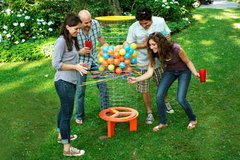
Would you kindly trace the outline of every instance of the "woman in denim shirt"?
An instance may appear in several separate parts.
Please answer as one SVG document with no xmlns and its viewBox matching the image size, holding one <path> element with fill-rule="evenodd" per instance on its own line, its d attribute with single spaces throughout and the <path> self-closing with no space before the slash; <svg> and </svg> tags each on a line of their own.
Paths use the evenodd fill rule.
<svg viewBox="0 0 240 160">
<path fill-rule="evenodd" d="M 63 24 L 61 28 L 60 35 L 56 42 L 55 41 L 54 52 L 52 61 L 52 65 L 56 70 L 55 78 L 54 79 L 56 91 L 59 97 L 60 101 L 60 111 L 58 115 L 58 119 L 57 124 L 59 134 L 58 135 L 58 142 L 64 144 L 63 155 L 68 156 L 82 156 L 85 152 L 84 150 L 80 150 L 71 146 L 70 144 L 70 140 L 75 140 L 77 137 L 77 135 L 70 135 L 70 121 L 72 116 L 74 104 L 74 100 L 76 88 L 77 78 L 77 72 L 80 72 L 81 75 L 87 73 L 86 68 L 81 64 L 77 64 L 79 56 L 79 47 L 77 39 L 77 35 L 79 31 L 81 25 L 79 17 L 71 13 L 66 16 Z"/>
<path fill-rule="evenodd" d="M 133 83 L 147 79 L 151 77 L 153 73 L 155 62 L 154 58 L 158 58 L 163 66 L 164 72 L 160 81 L 157 91 L 157 107 L 160 118 L 160 124 L 152 129 L 155 132 L 167 126 L 166 111 L 166 106 L 164 102 L 164 96 L 168 90 L 175 80 L 178 80 L 177 99 L 187 115 L 189 120 L 188 129 L 192 129 L 196 126 L 197 122 L 196 117 L 193 112 L 190 105 L 186 99 L 188 87 L 190 83 L 191 77 L 191 72 L 194 76 L 199 77 L 199 73 L 196 70 L 192 62 L 188 58 L 183 49 L 176 43 L 171 42 L 166 39 L 160 32 L 155 32 L 150 34 L 148 40 L 148 52 L 150 63 L 148 67 L 148 71 L 144 75 L 137 77 L 129 77 L 128 80 L 129 83 Z"/>
</svg>

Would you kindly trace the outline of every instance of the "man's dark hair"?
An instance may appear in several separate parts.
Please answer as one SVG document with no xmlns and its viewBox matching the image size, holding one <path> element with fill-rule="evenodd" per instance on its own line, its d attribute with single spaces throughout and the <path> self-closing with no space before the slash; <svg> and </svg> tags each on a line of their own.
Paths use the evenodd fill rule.
<svg viewBox="0 0 240 160">
<path fill-rule="evenodd" d="M 141 7 L 137 10 L 136 15 L 136 20 L 140 21 L 143 20 L 151 20 L 152 18 L 152 13 L 151 9 L 150 9 L 146 7 Z"/>
</svg>

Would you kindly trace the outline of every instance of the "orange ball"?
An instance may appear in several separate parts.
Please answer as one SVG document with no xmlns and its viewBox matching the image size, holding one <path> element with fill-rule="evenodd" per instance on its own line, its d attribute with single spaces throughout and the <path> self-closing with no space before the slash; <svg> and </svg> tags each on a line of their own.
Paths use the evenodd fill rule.
<svg viewBox="0 0 240 160">
<path fill-rule="evenodd" d="M 121 74 L 122 73 L 122 69 L 118 67 L 117 67 L 115 71 L 117 74 Z"/>
<path fill-rule="evenodd" d="M 120 56 L 119 59 L 121 62 L 124 62 L 124 56 Z"/>
<path fill-rule="evenodd" d="M 108 54 L 112 56 L 114 53 L 114 51 L 110 49 L 108 50 Z"/>
<path fill-rule="evenodd" d="M 105 59 L 102 63 L 103 66 L 107 67 L 108 65 L 108 63 Z"/>
<path fill-rule="evenodd" d="M 129 66 L 125 69 L 130 72 L 132 71 L 132 67 Z"/>
<path fill-rule="evenodd" d="M 115 66 L 118 66 L 120 62 L 120 60 L 118 59 L 114 59 L 113 62 Z"/>
<path fill-rule="evenodd" d="M 108 58 L 107 60 L 108 64 L 113 64 L 113 59 L 112 58 Z"/>
<path fill-rule="evenodd" d="M 114 51 L 117 52 L 120 50 L 120 46 L 118 45 L 114 47 Z"/>
<path fill-rule="evenodd" d="M 103 52 L 101 50 L 98 55 L 99 57 L 103 56 Z"/>
<path fill-rule="evenodd" d="M 117 52 L 114 52 L 114 58 L 119 58 L 120 56 L 119 52 L 115 51 Z"/>
<path fill-rule="evenodd" d="M 125 59 L 124 61 L 126 65 L 132 64 L 131 63 L 130 59 Z"/>
</svg>

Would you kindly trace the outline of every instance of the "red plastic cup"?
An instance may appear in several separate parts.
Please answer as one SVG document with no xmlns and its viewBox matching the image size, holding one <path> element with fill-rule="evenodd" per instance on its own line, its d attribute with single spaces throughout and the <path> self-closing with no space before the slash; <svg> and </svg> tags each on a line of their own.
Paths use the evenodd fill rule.
<svg viewBox="0 0 240 160">
<path fill-rule="evenodd" d="M 206 73 L 207 75 L 206 69 L 199 69 L 200 81 L 202 83 L 206 82 Z"/>
<path fill-rule="evenodd" d="M 92 42 L 90 40 L 86 40 L 85 43 L 85 47 L 88 47 L 90 50 L 92 47 Z"/>
</svg>

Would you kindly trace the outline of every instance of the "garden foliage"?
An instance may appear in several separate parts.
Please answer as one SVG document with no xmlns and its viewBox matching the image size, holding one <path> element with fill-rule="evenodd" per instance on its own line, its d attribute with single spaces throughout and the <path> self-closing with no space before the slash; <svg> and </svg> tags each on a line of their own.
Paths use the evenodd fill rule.
<svg viewBox="0 0 240 160">
<path fill-rule="evenodd" d="M 80 0 L 2 0 L 0 3 L 0 40 L 0 49 L 1 53 L 0 58 L 0 62 L 11 61 L 14 59 L 14 61 L 29 59 L 27 60 L 34 60 L 37 58 L 32 58 L 28 56 L 20 58 L 13 58 L 10 56 L 17 56 L 7 52 L 9 51 L 5 51 L 3 52 L 9 56 L 2 56 L 2 50 L 10 50 L 11 47 L 15 45 L 20 45 L 26 42 L 33 42 L 38 39 L 44 39 L 48 37 L 56 37 L 59 32 L 60 26 L 66 13 L 71 11 L 77 13 L 82 9 L 88 9 L 91 13 L 93 18 L 97 16 L 113 15 L 113 0 L 109 6 L 110 1 L 106 0 L 99 1 L 97 0 L 90 0 L 86 1 Z M 181 30 L 190 24 L 191 20 L 191 13 L 193 0 L 140 0 L 136 1 L 128 0 L 119 1 L 121 13 L 123 15 L 135 15 L 136 9 L 142 6 L 147 6 L 151 8 L 154 15 L 164 17 L 173 33 Z M 25 53 L 23 48 L 22 56 L 30 53 Z M 45 55 L 37 56 L 38 57 L 42 57 Z"/>
</svg>

